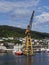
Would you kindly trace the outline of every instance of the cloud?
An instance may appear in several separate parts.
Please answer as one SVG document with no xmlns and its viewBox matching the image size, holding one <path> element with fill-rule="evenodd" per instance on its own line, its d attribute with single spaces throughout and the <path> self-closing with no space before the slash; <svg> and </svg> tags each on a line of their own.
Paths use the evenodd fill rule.
<svg viewBox="0 0 49 65">
<path fill-rule="evenodd" d="M 43 12 L 43 13 L 35 17 L 35 24 L 38 24 L 45 23 L 49 22 L 49 13 L 45 12 Z"/>
<path fill-rule="evenodd" d="M 32 24 L 33 26 L 32 25 L 32 30 L 34 30 L 42 32 L 46 32 L 46 29 L 48 33 L 49 31 L 48 32 L 49 28 L 49 13 L 47 12 L 43 12 L 39 15 L 35 16 L 35 18 Z"/>
<path fill-rule="evenodd" d="M 29 0 L 25 1 L 27 0 L 23 1 L 18 1 L 14 0 L 16 1 L 13 0 L 13 3 L 12 0 L 11 1 L 7 0 L 9 1 L 5 0 L 1 0 L 0 3 L 0 13 L 5 13 L 6 17 L 8 17 L 10 19 L 15 21 L 17 19 L 21 19 L 19 18 L 23 19 L 29 17 L 32 12 L 32 10 L 36 8 L 38 6 L 39 0 L 31 0 L 27 1 Z"/>
<path fill-rule="evenodd" d="M 3 0 L 5 1 L 0 1 L 0 12 L 7 12 L 17 9 L 18 7 L 21 12 L 22 10 L 22 12 L 24 11 L 19 8 L 25 9 L 27 9 L 29 7 L 33 7 L 38 5 L 39 0 L 36 0 L 24 2 L 25 1 L 21 2 L 23 1 L 19 2 L 21 1 L 13 2 L 7 1 Z M 19 11 L 17 12 L 21 13 Z"/>
<path fill-rule="evenodd" d="M 42 6 L 46 9 L 49 10 L 49 6 Z"/>
</svg>

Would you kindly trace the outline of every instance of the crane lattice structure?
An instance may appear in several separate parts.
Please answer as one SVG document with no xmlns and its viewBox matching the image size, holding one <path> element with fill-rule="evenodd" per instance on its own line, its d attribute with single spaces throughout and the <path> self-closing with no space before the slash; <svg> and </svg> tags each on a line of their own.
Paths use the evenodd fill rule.
<svg viewBox="0 0 49 65">
<path fill-rule="evenodd" d="M 26 38 L 25 45 L 23 53 L 26 55 L 33 55 L 33 50 L 31 37 L 30 32 L 31 32 L 32 24 L 33 20 L 32 22 L 34 15 L 34 10 L 30 19 L 29 25 L 27 27 L 25 34 L 26 34 Z"/>
</svg>

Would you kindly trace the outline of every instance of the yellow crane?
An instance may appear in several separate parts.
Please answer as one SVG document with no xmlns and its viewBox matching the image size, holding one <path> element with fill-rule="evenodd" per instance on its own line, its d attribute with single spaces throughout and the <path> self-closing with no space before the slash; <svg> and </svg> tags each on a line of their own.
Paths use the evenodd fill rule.
<svg viewBox="0 0 49 65">
<path fill-rule="evenodd" d="M 30 36 L 31 32 L 32 24 L 33 20 L 32 22 L 34 15 L 34 10 L 30 19 L 29 25 L 27 27 L 25 34 L 26 34 L 26 38 L 25 45 L 23 53 L 26 55 L 33 55 L 33 49 L 32 45 L 31 34 Z"/>
</svg>

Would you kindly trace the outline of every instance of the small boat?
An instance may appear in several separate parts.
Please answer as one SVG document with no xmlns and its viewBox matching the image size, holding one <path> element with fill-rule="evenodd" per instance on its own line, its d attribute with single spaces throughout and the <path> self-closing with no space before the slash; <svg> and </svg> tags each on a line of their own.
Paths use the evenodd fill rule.
<svg viewBox="0 0 49 65">
<path fill-rule="evenodd" d="M 21 50 L 19 50 L 14 53 L 17 55 L 22 55 L 23 54 Z"/>
<path fill-rule="evenodd" d="M 21 45 L 17 45 L 13 47 L 15 48 L 14 49 L 13 53 L 16 55 L 22 55 L 23 54 L 21 48 L 22 48 Z"/>
</svg>

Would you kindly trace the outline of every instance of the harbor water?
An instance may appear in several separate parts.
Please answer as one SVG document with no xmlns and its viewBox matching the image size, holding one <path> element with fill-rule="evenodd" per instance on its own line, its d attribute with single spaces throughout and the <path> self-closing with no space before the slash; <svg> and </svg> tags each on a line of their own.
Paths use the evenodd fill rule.
<svg viewBox="0 0 49 65">
<path fill-rule="evenodd" d="M 23 55 L 19 56 L 11 53 L 3 53 L 5 54 L 1 53 L 0 54 L 0 65 L 49 65 L 49 53 L 47 52 L 44 53 L 44 52 L 40 53 L 35 53 L 35 55 L 33 56 L 27 56 Z"/>
</svg>

